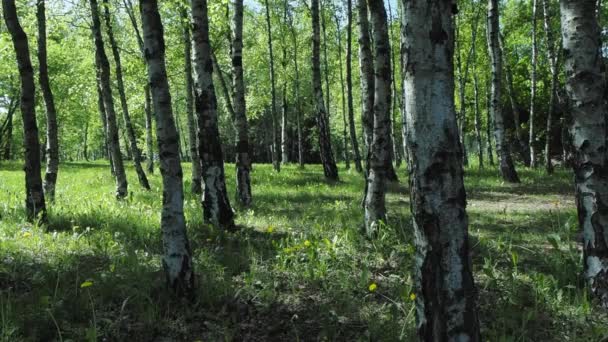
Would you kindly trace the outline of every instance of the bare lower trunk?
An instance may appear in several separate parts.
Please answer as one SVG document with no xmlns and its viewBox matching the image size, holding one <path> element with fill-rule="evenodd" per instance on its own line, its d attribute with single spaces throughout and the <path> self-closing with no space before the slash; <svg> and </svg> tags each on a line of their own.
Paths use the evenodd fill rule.
<svg viewBox="0 0 608 342">
<path fill-rule="evenodd" d="M 492 133 L 493 125 L 490 106 L 491 99 L 490 94 L 488 90 L 489 86 L 486 84 L 485 90 L 486 108 L 486 132 L 487 146 L 488 160 L 490 165 L 494 167 L 494 159 L 492 145 Z"/>
<path fill-rule="evenodd" d="M 146 175 L 141 164 L 141 155 L 138 147 L 134 129 L 130 117 L 123 79 L 122 70 L 122 65 L 119 51 L 113 32 L 108 0 L 103 0 L 106 29 L 114 59 L 117 84 L 122 110 L 125 127 L 132 157 L 140 185 L 146 190 L 150 190 L 150 186 Z"/>
<path fill-rule="evenodd" d="M 341 92 L 342 108 L 343 130 L 343 155 L 345 162 L 346 169 L 350 169 L 350 155 L 348 145 L 348 124 L 346 114 L 346 100 L 345 87 L 343 67 L 342 58 L 342 40 L 341 36 L 342 32 L 340 26 L 340 17 L 336 14 L 333 16 L 335 17 L 337 36 L 338 53 L 339 69 Z"/>
<path fill-rule="evenodd" d="M 280 140 L 278 132 L 279 125 L 278 121 L 276 93 L 276 84 L 274 62 L 272 35 L 270 15 L 270 8 L 267 0 L 265 0 L 266 19 L 268 39 L 269 60 L 270 68 L 271 90 L 271 113 L 273 129 L 272 127 L 273 145 L 272 162 L 275 171 L 280 172 L 280 161 L 279 159 L 281 155 L 280 150 Z"/>
<path fill-rule="evenodd" d="M 552 152 L 551 147 L 553 132 L 553 118 L 556 112 L 556 108 L 558 80 L 558 74 L 557 65 L 558 60 L 555 49 L 556 49 L 553 33 L 550 24 L 550 7 L 548 0 L 543 0 L 544 26 L 547 45 L 547 56 L 549 61 L 551 76 L 550 95 L 549 110 L 547 114 L 545 152 L 545 168 L 548 174 L 553 173 L 553 167 L 551 159 Z"/>
<path fill-rule="evenodd" d="M 34 74 L 30 58 L 28 39 L 19 22 L 15 6 L 15 2 L 10 0 L 3 0 L 3 14 L 5 22 L 12 39 L 14 50 L 16 54 L 21 85 L 20 104 L 24 134 L 24 159 L 26 202 L 25 202 L 28 219 L 31 221 L 39 220 L 44 223 L 46 220 L 46 213 L 45 198 L 41 179 L 40 146 L 36 119 Z"/>
<path fill-rule="evenodd" d="M 390 47 L 388 31 L 387 17 L 383 2 L 369 2 L 369 9 L 374 41 L 374 67 L 375 71 L 374 108 L 374 118 L 373 137 L 369 162 L 370 166 L 367 181 L 367 192 L 365 198 L 365 222 L 367 235 L 371 237 L 376 235 L 380 223 L 386 223 L 386 208 L 385 201 L 386 183 L 388 175 L 387 160 L 390 160 L 390 142 L 391 136 L 390 131 L 391 69 Z"/>
<path fill-rule="evenodd" d="M 348 29 L 347 27 L 346 68 L 347 101 L 348 109 L 348 117 L 350 137 L 350 141 L 353 153 L 354 162 L 357 172 L 362 172 L 363 170 L 361 160 L 361 156 L 359 148 L 359 144 L 356 133 L 356 128 L 354 118 L 353 89 L 352 91 L 352 0 L 347 0 L 347 20 Z"/>
<path fill-rule="evenodd" d="M 450 1 L 432 0 L 423 2 L 414 0 L 402 0 L 404 8 L 404 44 L 406 103 L 408 118 L 408 143 L 412 163 L 410 167 L 411 210 L 413 215 L 416 251 L 415 262 L 415 285 L 418 339 L 422 341 L 481 341 L 479 322 L 476 311 L 476 291 L 473 279 L 468 237 L 468 222 L 466 210 L 466 194 L 463 181 L 462 154 L 458 140 L 458 126 L 456 120 L 454 98 L 454 76 L 453 63 L 454 32 L 452 24 L 452 5 Z"/>
<path fill-rule="evenodd" d="M 484 168 L 483 147 L 481 128 L 481 117 L 479 107 L 479 93 L 478 80 L 477 75 L 474 69 L 474 99 L 475 123 L 474 121 L 475 127 L 476 139 L 478 147 L 478 160 L 479 168 L 482 169 Z"/>
<path fill-rule="evenodd" d="M 329 180 L 335 181 L 339 180 L 338 171 L 331 146 L 329 119 L 325 107 L 321 82 L 320 61 L 320 39 L 319 16 L 319 0 L 312 0 L 311 6 L 312 8 L 312 22 L 313 32 L 312 41 L 313 45 L 312 52 L 312 71 L 313 91 L 316 116 L 319 133 L 320 156 L 323 166 L 325 178 Z"/>
<path fill-rule="evenodd" d="M 47 123 L 46 138 L 47 136 L 46 153 L 46 170 L 44 184 L 43 184 L 46 197 L 49 201 L 53 202 L 55 197 L 55 187 L 59 164 L 59 156 L 58 135 L 57 118 L 53 94 L 51 90 L 48 73 L 46 41 L 46 25 L 45 0 L 38 0 L 37 7 L 38 39 L 39 82 L 42 91 L 45 104 Z"/>
<path fill-rule="evenodd" d="M 296 115 L 298 156 L 298 163 L 300 167 L 304 167 L 303 135 L 302 132 L 301 113 L 300 84 L 299 72 L 298 53 L 298 49 L 297 32 L 293 22 L 292 14 L 288 12 L 289 23 L 293 45 L 293 56 L 295 77 L 294 78 L 294 92 L 296 100 Z"/>
<path fill-rule="evenodd" d="M 608 209 L 608 161 L 606 157 L 607 142 L 606 119 L 607 104 L 604 99 L 606 84 L 603 73 L 604 66 L 600 53 L 600 29 L 595 18 L 595 3 L 590 1 L 561 0 L 560 3 L 566 82 L 566 89 L 570 99 L 573 120 L 570 129 L 575 150 L 574 167 L 577 206 L 580 227 L 583 233 L 583 252 L 584 274 L 591 292 L 604 308 L 608 308 Z"/>
<path fill-rule="evenodd" d="M 202 173 L 205 186 L 203 200 L 204 217 L 206 221 L 216 226 L 234 230 L 234 214 L 232 210 L 226 188 L 221 141 L 219 132 L 217 110 L 217 103 L 212 75 L 213 67 L 209 37 L 209 25 L 207 7 L 207 0 L 191 0 L 193 23 L 193 36 L 195 83 L 195 105 L 198 121 L 199 154 L 201 158 Z"/>
<path fill-rule="evenodd" d="M 537 77 L 537 56 L 538 52 L 537 41 L 537 0 L 533 0 L 532 17 L 532 57 L 531 86 L 530 109 L 529 134 L 530 160 L 530 167 L 536 167 L 536 154 L 535 147 L 536 141 L 535 128 L 536 107 Z"/>
<path fill-rule="evenodd" d="M 499 19 L 498 4 L 497 0 L 488 0 L 488 43 L 490 52 L 492 68 L 492 78 L 490 110 L 494 121 L 494 132 L 500 172 L 503 180 L 513 183 L 519 183 L 519 178 L 515 169 L 511 155 L 508 140 L 506 133 L 504 118 L 500 105 L 502 62 L 501 53 L 499 43 Z"/>
<path fill-rule="evenodd" d="M 157 136 L 160 159 L 160 169 L 163 181 L 163 205 L 161 219 L 161 227 L 163 242 L 163 264 L 168 285 L 176 294 L 189 296 L 194 293 L 194 276 L 190 248 L 186 228 L 183 206 L 184 195 L 183 190 L 182 171 L 178 149 L 178 135 L 173 118 L 170 93 L 165 64 L 165 45 L 163 35 L 163 28 L 156 0 L 140 0 L 148 74 L 148 79 L 151 88 L 157 126 Z"/>
<path fill-rule="evenodd" d="M 154 152 L 153 148 L 152 125 L 152 116 L 151 99 L 150 90 L 148 85 L 146 85 L 144 90 L 145 94 L 145 103 L 144 107 L 145 115 L 146 142 L 147 165 L 147 169 L 148 173 L 153 174 L 154 170 Z"/>
<path fill-rule="evenodd" d="M 195 194 L 202 194 L 202 174 L 199 154 L 198 151 L 198 144 L 196 130 L 196 122 L 194 118 L 194 82 L 192 76 L 192 63 L 191 58 L 192 56 L 191 37 L 187 11 L 183 8 L 181 14 L 183 25 L 184 59 L 184 76 L 186 80 L 186 109 L 188 128 L 189 145 L 190 151 L 192 168 L 191 175 L 191 192 Z"/>
<path fill-rule="evenodd" d="M 98 5 L 97 0 L 89 0 L 91 11 L 93 24 L 92 28 L 95 46 L 95 54 L 96 64 L 99 69 L 99 83 L 101 87 L 103 100 L 106 114 L 108 138 L 108 143 L 116 180 L 116 197 L 120 199 L 127 196 L 127 180 L 123 162 L 120 150 L 118 129 L 110 79 L 110 66 L 105 52 L 101 29 Z"/>
</svg>

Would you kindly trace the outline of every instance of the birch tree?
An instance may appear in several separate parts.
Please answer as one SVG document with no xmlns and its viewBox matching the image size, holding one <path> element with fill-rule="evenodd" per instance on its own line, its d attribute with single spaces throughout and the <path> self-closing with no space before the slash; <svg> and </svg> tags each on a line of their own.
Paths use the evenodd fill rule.
<svg viewBox="0 0 608 342">
<path fill-rule="evenodd" d="M 535 145 L 536 141 L 535 128 L 536 106 L 537 80 L 537 57 L 538 53 L 537 34 L 537 0 L 532 0 L 532 47 L 531 80 L 530 112 L 529 131 L 530 166 L 532 168 L 536 167 L 536 156 Z"/>
<path fill-rule="evenodd" d="M 354 113 L 352 75 L 352 20 L 352 0 L 347 0 L 347 34 L 346 41 L 346 82 L 347 96 L 348 116 L 348 120 L 350 137 L 350 141 L 353 153 L 354 162 L 357 172 L 362 172 L 363 170 L 361 160 L 361 156 L 359 148 L 359 143 L 357 137 L 354 117 Z"/>
<path fill-rule="evenodd" d="M 552 151 L 553 119 L 556 114 L 557 100 L 558 74 L 557 66 L 558 64 L 558 60 L 553 32 L 550 25 L 550 5 L 548 0 L 542 0 L 543 11 L 544 27 L 546 39 L 547 51 L 547 56 L 549 63 L 551 77 L 550 91 L 549 110 L 547 114 L 546 129 L 545 156 L 545 168 L 548 174 L 553 173 L 553 167 L 551 159 Z"/>
</svg>

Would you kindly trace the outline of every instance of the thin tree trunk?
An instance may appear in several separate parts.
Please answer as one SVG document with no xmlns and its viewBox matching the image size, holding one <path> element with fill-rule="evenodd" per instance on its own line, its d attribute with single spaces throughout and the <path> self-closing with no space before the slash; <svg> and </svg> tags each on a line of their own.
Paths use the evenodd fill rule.
<svg viewBox="0 0 608 342">
<path fill-rule="evenodd" d="M 114 60 L 117 84 L 124 122 L 128 140 L 132 157 L 140 185 L 146 190 L 150 190 L 150 186 L 146 175 L 141 164 L 141 157 L 136 138 L 134 129 L 131 120 L 124 86 L 120 54 L 113 32 L 111 16 L 109 9 L 109 0 L 103 0 L 105 22 L 107 34 L 110 44 Z"/>
<path fill-rule="evenodd" d="M 234 125 L 236 129 L 236 139 L 235 143 L 236 155 L 236 201 L 242 206 L 247 207 L 251 205 L 252 199 L 250 174 L 252 162 L 249 149 L 248 124 L 246 112 L 245 87 L 244 79 L 243 62 L 243 0 L 233 0 L 232 37 L 232 50 L 233 100 L 235 114 L 234 121 Z"/>
<path fill-rule="evenodd" d="M 323 166 L 325 178 L 329 180 L 335 181 L 339 180 L 338 171 L 331 146 L 329 121 L 324 102 L 322 85 L 321 81 L 320 56 L 319 0 L 312 0 L 311 4 L 312 10 L 312 25 L 313 29 L 312 44 L 312 76 L 314 103 L 319 134 L 320 155 Z"/>
<path fill-rule="evenodd" d="M 38 138 L 38 131 L 36 119 L 34 74 L 30 58 L 28 39 L 19 22 L 14 1 L 8 0 L 3 0 L 3 14 L 5 22 L 11 37 L 16 55 L 21 84 L 20 105 L 22 116 L 24 135 L 24 160 L 26 200 L 26 208 L 28 219 L 31 221 L 39 220 L 44 223 L 46 222 L 46 213 L 45 198 L 42 183 L 41 175 L 40 152 L 40 144 Z"/>
<path fill-rule="evenodd" d="M 500 105 L 502 63 L 501 50 L 499 44 L 499 23 L 498 0 L 488 0 L 488 44 L 490 52 L 492 71 L 492 87 L 490 108 L 492 116 L 494 120 L 494 132 L 501 176 L 505 181 L 513 183 L 519 183 L 519 179 L 513 163 L 507 138 L 503 114 L 501 110 Z"/>
<path fill-rule="evenodd" d="M 356 134 L 356 128 L 354 118 L 353 90 L 352 87 L 352 14 L 352 0 L 347 0 L 347 32 L 346 63 L 346 74 L 347 94 L 348 116 L 350 136 L 350 141 L 353 152 L 354 162 L 357 172 L 361 173 L 363 170 L 362 166 L 358 140 Z"/>
<path fill-rule="evenodd" d="M 144 90 L 145 96 L 145 103 L 144 107 L 145 115 L 146 142 L 147 165 L 147 169 L 148 173 L 153 174 L 154 170 L 154 151 L 153 147 L 152 126 L 152 110 L 150 90 L 149 85 L 146 85 Z"/>
<path fill-rule="evenodd" d="M 296 100 L 296 119 L 298 142 L 297 140 L 298 152 L 298 163 L 301 168 L 305 167 L 304 166 L 303 135 L 302 133 L 301 120 L 301 112 L 300 85 L 298 57 L 298 50 L 297 33 L 296 28 L 293 23 L 293 18 L 291 13 L 289 13 L 289 22 L 291 33 L 294 51 L 293 57 L 294 63 L 295 74 L 294 83 L 294 92 Z"/>
<path fill-rule="evenodd" d="M 487 83 L 485 88 L 486 110 L 486 129 L 487 149 L 489 164 L 494 167 L 494 159 L 492 145 L 492 135 L 493 125 L 490 105 L 491 101 L 491 96 L 488 90 L 490 88 Z"/>
<path fill-rule="evenodd" d="M 397 110 L 399 97 L 397 88 L 396 73 L 396 66 L 394 54 L 394 49 L 392 48 L 394 40 L 393 37 L 392 20 L 393 18 L 391 2 L 388 2 L 388 20 L 389 34 L 390 48 L 391 66 L 392 88 L 392 105 L 390 106 L 391 122 L 391 152 L 397 168 L 400 167 L 402 160 L 402 155 L 398 146 L 398 135 L 396 134 L 397 130 Z"/>
<path fill-rule="evenodd" d="M 361 93 L 362 100 L 361 119 L 364 135 L 365 146 L 368 152 L 370 148 L 373 136 L 373 126 L 374 86 L 374 80 L 373 59 L 370 45 L 369 27 L 367 5 L 366 0 L 357 0 L 358 21 L 359 35 L 359 57 Z M 369 170 L 369 161 L 366 157 L 366 174 Z"/>
<path fill-rule="evenodd" d="M 553 167 L 551 159 L 552 151 L 552 147 L 551 145 L 553 133 L 553 118 L 556 113 L 556 105 L 558 81 L 557 58 L 555 48 L 555 43 L 553 33 L 550 24 L 550 5 L 548 0 L 543 0 L 544 27 L 547 45 L 547 55 L 549 62 L 551 77 L 549 110 L 547 114 L 545 152 L 545 168 L 548 174 L 553 174 Z"/>
<path fill-rule="evenodd" d="M 113 163 L 108 141 L 109 139 L 107 125 L 107 117 L 103 98 L 103 94 L 99 83 L 100 75 L 99 77 L 100 71 L 96 66 L 97 79 L 96 84 L 98 109 L 103 128 L 103 155 L 108 158 L 110 163 L 110 167 L 111 175 L 115 177 L 114 165 Z"/>
<path fill-rule="evenodd" d="M 204 219 L 217 227 L 223 227 L 227 229 L 234 229 L 234 214 L 231 207 L 226 187 L 222 148 L 218 125 L 217 104 L 212 74 L 213 68 L 211 47 L 209 37 L 209 24 L 207 6 L 207 0 L 191 0 L 193 23 L 193 36 L 195 83 L 195 106 L 198 119 L 198 129 L 199 149 L 203 178 L 205 186 L 203 198 Z"/>
<path fill-rule="evenodd" d="M 348 125 L 346 115 L 346 101 L 345 88 L 343 67 L 342 58 L 342 42 L 340 24 L 340 19 L 336 12 L 334 16 L 335 18 L 337 34 L 338 56 L 339 65 L 340 73 L 339 72 L 340 78 L 342 106 L 343 130 L 343 148 L 345 164 L 346 170 L 350 169 L 350 160 L 348 144 L 348 133 L 347 135 Z"/>
<path fill-rule="evenodd" d="M 194 286 L 194 277 L 190 247 L 187 234 L 183 206 L 184 195 L 183 190 L 182 171 L 179 154 L 178 135 L 173 118 L 171 99 L 165 63 L 165 45 L 163 35 L 163 28 L 156 0 L 140 0 L 140 4 L 146 52 L 146 63 L 156 118 L 157 136 L 160 159 L 160 169 L 163 181 L 163 205 L 161 217 L 161 228 L 163 240 L 163 265 L 168 285 L 176 294 L 188 296 L 193 294 Z"/>
<path fill-rule="evenodd" d="M 110 79 L 110 66 L 105 52 L 101 29 L 98 5 L 97 0 L 89 0 L 91 11 L 93 24 L 92 28 L 95 46 L 95 59 L 99 69 L 100 84 L 106 115 L 109 148 L 116 180 L 116 197 L 119 199 L 126 197 L 128 192 L 128 187 L 126 175 L 120 150 L 118 126 L 117 125 Z"/>
<path fill-rule="evenodd" d="M 465 167 L 468 166 L 468 155 L 466 146 L 465 135 L 466 130 L 467 126 L 466 107 L 465 91 L 467 78 L 468 75 L 463 74 L 460 49 L 461 44 L 459 40 L 459 31 L 460 25 L 457 25 L 455 33 L 456 37 L 455 42 L 456 50 L 456 65 L 458 73 L 459 95 L 460 107 L 460 111 L 459 115 L 460 123 L 459 135 L 463 158 L 462 162 Z M 467 74 L 468 74 L 468 70 L 463 73 Z M 468 69 L 468 66 L 464 68 Z"/>
<path fill-rule="evenodd" d="M 566 81 L 566 89 L 570 99 L 573 120 L 570 129 L 575 148 L 574 167 L 577 206 L 580 227 L 583 233 L 583 254 L 584 274 L 591 292 L 604 308 L 608 308 L 608 233 L 608 213 L 606 209 L 608 192 L 608 160 L 606 156 L 607 143 L 606 118 L 607 105 L 604 96 L 606 86 L 603 61 L 600 54 L 600 29 L 594 15 L 595 3 L 590 1 L 568 0 L 561 0 L 560 4 Z"/>
<path fill-rule="evenodd" d="M 2 151 L 3 159 L 6 160 L 10 160 L 12 157 L 12 153 L 13 127 L 13 119 L 15 110 L 9 110 L 7 118 L 6 129 L 5 127 L 6 133 L 6 139 L 5 137 L 6 142 Z M 20 101 L 16 101 L 15 107 L 19 105 Z"/>
<path fill-rule="evenodd" d="M 535 101 L 536 103 L 537 79 L 537 57 L 538 53 L 537 40 L 537 0 L 533 0 L 532 19 L 532 57 L 531 86 L 530 109 L 529 134 L 530 162 L 530 167 L 535 168 L 536 166 L 536 157 L 535 146 L 536 142 L 535 127 L 534 123 L 536 115 L 536 108 Z"/>
<path fill-rule="evenodd" d="M 459 145 L 454 99 L 454 75 L 453 62 L 454 28 L 452 24 L 452 2 L 440 0 L 419 1 L 413 0 L 403 0 L 404 46 L 406 52 L 405 79 L 407 92 L 408 136 L 411 161 L 411 208 L 414 223 L 416 252 L 415 261 L 415 273 L 417 325 L 418 338 L 422 341 L 481 341 L 479 322 L 476 311 L 476 291 L 473 278 L 468 238 L 468 222 L 466 210 L 466 194 L 463 181 L 462 152 Z"/>
<path fill-rule="evenodd" d="M 281 130 L 281 162 L 286 165 L 289 161 L 289 156 L 288 145 L 287 120 L 289 105 L 289 101 L 287 98 L 287 86 L 288 80 L 286 76 L 283 81 L 282 103 Z M 282 68 L 286 75 L 290 72 L 287 67 L 288 63 L 287 54 L 286 33 L 284 32 L 284 28 L 287 24 L 288 19 L 289 5 L 289 0 L 284 0 L 284 21 L 282 26 L 281 24 L 282 62 Z"/>
<path fill-rule="evenodd" d="M 474 123 L 475 127 L 476 139 L 478 147 L 478 160 L 479 168 L 484 169 L 483 149 L 481 121 L 481 116 L 479 108 L 479 88 L 477 70 L 477 65 L 475 61 L 477 60 L 476 40 L 476 34 L 477 26 L 475 26 L 475 30 L 472 31 L 471 41 L 472 47 L 471 46 L 473 64 L 472 67 L 474 91 L 474 112 L 475 118 Z"/>
<path fill-rule="evenodd" d="M 190 151 L 192 168 L 191 175 L 191 192 L 195 194 L 202 194 L 202 187 L 201 183 L 202 175 L 200 160 L 197 146 L 198 144 L 196 130 L 196 122 L 194 116 L 194 82 L 192 76 L 192 54 L 191 37 L 188 16 L 186 9 L 182 8 L 181 15 L 183 22 L 184 61 L 184 76 L 186 80 L 186 109 L 188 128 L 189 145 Z"/>
<path fill-rule="evenodd" d="M 87 161 L 88 162 L 89 161 L 88 150 L 88 131 L 89 123 L 88 118 L 87 121 L 86 120 L 84 130 L 83 149 L 83 156 L 86 162 Z"/>
<path fill-rule="evenodd" d="M 374 67 L 375 71 L 374 108 L 374 120 L 373 137 L 369 162 L 370 166 L 367 182 L 365 201 L 365 220 L 366 232 L 369 237 L 375 236 L 381 222 L 386 223 L 386 208 L 385 201 L 386 183 L 388 174 L 387 161 L 390 157 L 390 148 L 391 136 L 390 132 L 391 70 L 390 48 L 386 10 L 382 1 L 368 3 L 374 43 Z"/>
<path fill-rule="evenodd" d="M 273 49 L 272 36 L 272 31 L 269 5 L 268 0 L 265 0 L 266 17 L 268 40 L 271 86 L 271 107 L 272 113 L 271 113 L 273 128 L 272 127 L 273 139 L 273 151 L 272 158 L 273 166 L 275 171 L 280 172 L 280 161 L 279 159 L 281 155 L 280 150 L 280 141 L 278 133 L 278 123 L 276 103 L 276 84 Z"/>
<path fill-rule="evenodd" d="M 323 37 L 324 71 L 325 88 L 326 100 L 326 109 L 328 120 L 331 116 L 330 95 L 329 72 L 328 56 L 327 49 L 327 38 L 326 27 L 325 8 L 326 0 L 320 0 L 320 11 L 321 25 Z M 330 132 L 331 135 L 331 129 Z"/>
<path fill-rule="evenodd" d="M 50 84 L 48 73 L 46 39 L 46 25 L 45 0 L 38 0 L 37 5 L 38 41 L 39 80 L 45 104 L 47 123 L 46 138 L 47 136 L 46 155 L 47 162 L 46 167 L 45 178 L 43 186 L 46 197 L 52 203 L 55 198 L 55 190 L 59 165 L 59 151 L 58 136 L 57 117 L 54 100 Z"/>
</svg>

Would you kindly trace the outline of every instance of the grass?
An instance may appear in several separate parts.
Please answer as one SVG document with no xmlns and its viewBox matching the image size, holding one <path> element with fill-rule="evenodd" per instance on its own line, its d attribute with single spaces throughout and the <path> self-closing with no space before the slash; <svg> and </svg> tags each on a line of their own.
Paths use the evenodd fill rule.
<svg viewBox="0 0 608 342">
<path fill-rule="evenodd" d="M 146 192 L 139 187 L 133 170 L 129 170 L 129 198 L 119 203 L 113 198 L 113 181 L 106 163 L 75 163 L 61 164 L 56 203 L 49 208 L 49 230 L 26 222 L 23 205 L 23 173 L 18 162 L 0 165 L 0 341 L 83 341 L 108 340 L 152 341 L 170 340 L 201 341 L 232 340 L 315 341 L 319 340 L 374 341 L 413 340 L 415 328 L 411 273 L 414 248 L 406 175 L 400 170 L 401 184 L 391 185 L 388 197 L 389 223 L 375 240 L 368 240 L 361 235 L 363 216 L 360 206 L 362 176 L 342 169 L 340 183 L 325 183 L 319 166 L 285 166 L 278 175 L 267 165 L 256 165 L 252 176 L 254 205 L 248 210 L 237 209 L 240 232 L 225 233 L 203 224 L 199 199 L 187 193 L 185 207 L 197 276 L 197 297 L 192 304 L 165 295 L 160 263 L 161 244 L 159 226 L 161 200 L 160 175 L 151 176 L 152 191 Z M 608 316 L 589 299 L 584 287 L 570 172 L 559 170 L 551 178 L 536 170 L 521 170 L 522 185 L 501 184 L 494 169 L 480 171 L 473 167 L 466 171 L 473 266 L 478 289 L 482 334 L 487 341 L 597 341 L 608 336 Z M 229 192 L 234 195 L 233 165 L 227 165 Z"/>
</svg>

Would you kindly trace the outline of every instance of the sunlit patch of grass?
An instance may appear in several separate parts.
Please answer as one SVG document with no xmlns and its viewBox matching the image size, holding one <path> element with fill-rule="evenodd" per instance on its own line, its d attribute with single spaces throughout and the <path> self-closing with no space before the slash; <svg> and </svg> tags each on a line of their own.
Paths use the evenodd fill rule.
<svg viewBox="0 0 608 342">
<path fill-rule="evenodd" d="M 239 340 L 247 336 L 263 340 L 412 340 L 415 330 L 411 275 L 414 250 L 406 172 L 400 170 L 401 183 L 388 185 L 388 223 L 372 241 L 361 234 L 363 219 L 361 196 L 364 183 L 361 175 L 341 169 L 341 182 L 326 183 L 319 166 L 284 166 L 279 174 L 268 165 L 255 165 L 252 175 L 254 203 L 249 209 L 237 209 L 237 223 L 242 229 L 235 233 L 222 232 L 203 223 L 199 197 L 186 192 L 185 209 L 197 280 L 197 297 L 189 304 L 166 295 L 160 259 L 161 245 L 159 225 L 162 192 L 160 174 L 150 175 L 151 192 L 139 187 L 134 171 L 128 169 L 130 195 L 123 202 L 114 200 L 114 183 L 106 163 L 61 164 L 56 203 L 49 206 L 49 227 L 26 223 L 23 207 L 23 174 L 18 163 L 0 165 L 0 337 L 3 341 L 70 339 L 151 340 L 163 338 L 179 340 Z M 571 195 L 570 173 L 562 170 L 549 179 L 541 171 L 521 170 L 522 185 L 504 185 L 497 177 L 496 168 L 479 171 L 473 166 L 466 171 L 472 255 L 480 297 L 480 316 L 484 337 L 489 340 L 596 340 L 607 334 L 608 318 L 588 298 L 580 279 L 581 265 L 574 207 L 565 199 Z M 234 164 L 225 165 L 229 195 L 234 196 Z M 184 163 L 185 189 L 189 189 L 189 165 Z"/>
</svg>

